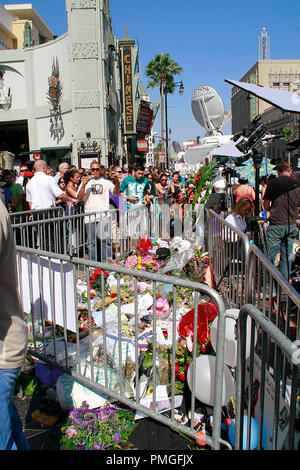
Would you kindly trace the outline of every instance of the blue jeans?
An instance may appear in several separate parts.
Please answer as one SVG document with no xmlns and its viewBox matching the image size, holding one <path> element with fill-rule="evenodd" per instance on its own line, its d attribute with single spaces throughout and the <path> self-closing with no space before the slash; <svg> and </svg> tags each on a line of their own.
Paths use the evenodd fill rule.
<svg viewBox="0 0 300 470">
<path fill-rule="evenodd" d="M 86 223 L 85 225 L 87 236 L 88 241 L 89 259 L 95 261 L 99 261 L 106 262 L 107 258 L 112 256 L 111 235 L 111 220 L 109 216 L 97 222 Z M 101 239 L 101 257 L 97 255 L 97 238 Z"/>
<path fill-rule="evenodd" d="M 273 263 L 274 264 L 277 253 L 280 253 L 280 259 L 279 270 L 283 277 L 284 277 L 289 281 L 290 277 L 291 265 L 289 258 L 293 250 L 293 246 L 294 240 L 297 236 L 298 232 L 296 225 L 285 226 L 281 225 L 270 225 L 267 229 L 267 238 Z"/>
<path fill-rule="evenodd" d="M 0 369 L 0 450 L 30 450 L 23 431 L 23 425 L 13 400 L 14 387 L 20 369 Z"/>
</svg>

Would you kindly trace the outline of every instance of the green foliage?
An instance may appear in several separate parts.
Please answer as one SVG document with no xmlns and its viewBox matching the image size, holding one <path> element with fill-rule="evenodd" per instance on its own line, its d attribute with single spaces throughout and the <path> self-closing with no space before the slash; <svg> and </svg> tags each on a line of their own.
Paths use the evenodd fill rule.
<svg viewBox="0 0 300 470">
<path fill-rule="evenodd" d="M 282 129 L 282 132 L 283 136 L 281 139 L 285 141 L 291 141 L 296 139 L 298 134 L 298 132 L 292 128 L 288 127 L 286 127 Z"/>
<path fill-rule="evenodd" d="M 174 83 L 173 79 L 174 75 L 180 74 L 184 70 L 171 58 L 170 54 L 156 54 L 154 58 L 148 64 L 146 68 L 146 76 L 150 78 L 147 88 L 153 88 L 161 85 L 162 82 L 166 83 L 170 88 L 171 90 Z"/>
</svg>

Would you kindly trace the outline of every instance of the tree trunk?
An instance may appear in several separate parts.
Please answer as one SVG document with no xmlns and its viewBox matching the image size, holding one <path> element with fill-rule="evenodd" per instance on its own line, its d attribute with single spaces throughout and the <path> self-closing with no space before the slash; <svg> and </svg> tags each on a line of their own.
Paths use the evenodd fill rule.
<svg viewBox="0 0 300 470">
<path fill-rule="evenodd" d="M 162 146 L 162 150 L 163 154 L 165 152 L 164 133 L 164 80 L 162 77 L 160 89 L 161 101 L 161 130 Z"/>
</svg>

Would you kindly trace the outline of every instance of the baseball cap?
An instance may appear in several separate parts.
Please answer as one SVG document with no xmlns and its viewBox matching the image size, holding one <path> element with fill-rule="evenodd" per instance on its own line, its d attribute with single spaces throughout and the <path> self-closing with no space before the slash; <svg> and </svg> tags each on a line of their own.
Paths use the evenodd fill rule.
<svg viewBox="0 0 300 470">
<path fill-rule="evenodd" d="M 23 176 L 26 177 L 32 177 L 33 175 L 34 174 L 30 171 L 25 171 Z"/>
<path fill-rule="evenodd" d="M 275 169 L 280 171 L 289 170 L 291 169 L 290 165 L 287 161 L 283 161 L 279 163 L 275 166 L 274 170 Z"/>
</svg>

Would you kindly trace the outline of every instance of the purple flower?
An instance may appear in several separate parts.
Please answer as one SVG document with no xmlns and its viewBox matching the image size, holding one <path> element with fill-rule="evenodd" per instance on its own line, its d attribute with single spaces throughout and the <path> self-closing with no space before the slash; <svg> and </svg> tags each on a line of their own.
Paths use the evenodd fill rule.
<svg viewBox="0 0 300 470">
<path fill-rule="evenodd" d="M 122 435 L 118 433 L 117 433 L 113 436 L 113 440 L 118 444 L 120 443 L 122 439 Z"/>
<path fill-rule="evenodd" d="M 94 444 L 92 450 L 103 450 L 103 449 L 100 444 Z"/>
</svg>

